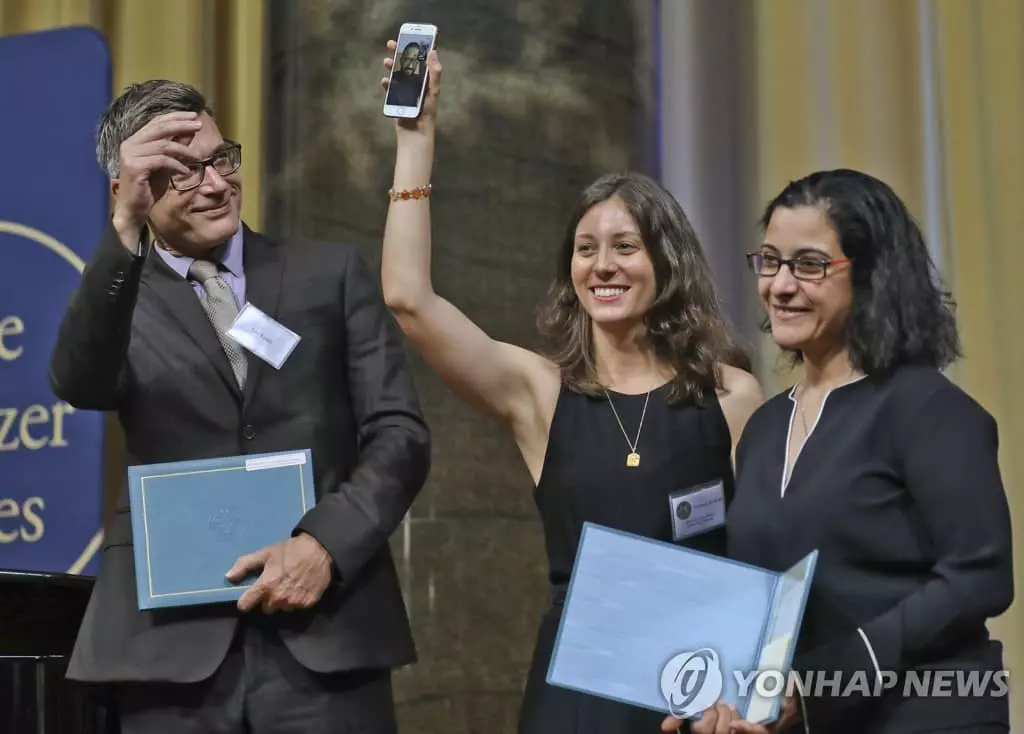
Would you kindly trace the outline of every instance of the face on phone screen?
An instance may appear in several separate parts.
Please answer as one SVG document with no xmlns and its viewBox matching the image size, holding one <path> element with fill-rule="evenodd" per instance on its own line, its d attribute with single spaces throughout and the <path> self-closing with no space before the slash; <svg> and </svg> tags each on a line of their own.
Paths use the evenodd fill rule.
<svg viewBox="0 0 1024 734">
<path fill-rule="evenodd" d="M 398 37 L 396 55 L 390 78 L 388 90 L 385 101 L 385 114 L 394 116 L 413 117 L 418 115 L 427 78 L 427 54 L 432 49 L 433 35 L 428 33 L 403 32 Z"/>
</svg>

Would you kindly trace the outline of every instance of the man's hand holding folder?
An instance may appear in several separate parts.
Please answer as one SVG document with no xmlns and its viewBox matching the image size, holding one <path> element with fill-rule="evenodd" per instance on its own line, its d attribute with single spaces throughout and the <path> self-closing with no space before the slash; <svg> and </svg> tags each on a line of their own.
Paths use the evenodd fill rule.
<svg viewBox="0 0 1024 734">
<path fill-rule="evenodd" d="M 333 558 L 314 535 L 295 528 L 316 504 L 310 449 L 230 456 L 128 467 L 133 535 L 140 540 L 134 546 L 138 609 L 231 602 L 244 612 L 261 607 L 266 612 L 313 607 L 318 602 L 333 579 L 335 565 Z"/>
<path fill-rule="evenodd" d="M 240 557 L 226 575 L 227 580 L 237 584 L 251 572 L 261 571 L 259 578 L 237 601 L 239 611 L 246 612 L 260 606 L 265 613 L 309 608 L 317 603 L 330 583 L 332 575 L 332 559 L 322 545 L 308 533 L 301 533 L 296 536 Z"/>
</svg>

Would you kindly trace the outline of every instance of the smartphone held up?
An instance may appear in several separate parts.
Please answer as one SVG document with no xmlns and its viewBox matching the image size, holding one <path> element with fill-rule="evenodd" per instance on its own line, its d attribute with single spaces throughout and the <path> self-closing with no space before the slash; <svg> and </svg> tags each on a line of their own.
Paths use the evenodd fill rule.
<svg viewBox="0 0 1024 734">
<path fill-rule="evenodd" d="M 383 114 L 388 117 L 413 119 L 420 115 L 427 82 L 427 57 L 429 52 L 435 48 L 437 36 L 437 26 L 430 24 L 404 23 L 400 28 L 396 44 L 395 55 L 391 71 L 384 103 Z"/>
</svg>

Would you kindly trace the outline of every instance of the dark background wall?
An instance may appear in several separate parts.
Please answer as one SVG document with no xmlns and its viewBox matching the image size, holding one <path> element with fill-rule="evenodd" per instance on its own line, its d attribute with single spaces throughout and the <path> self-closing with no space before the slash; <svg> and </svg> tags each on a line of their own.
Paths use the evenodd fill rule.
<svg viewBox="0 0 1024 734">
<path fill-rule="evenodd" d="M 394 157 L 394 124 L 381 116 L 384 45 L 403 21 L 432 22 L 440 27 L 439 46 L 444 72 L 432 201 L 435 287 L 496 338 L 532 346 L 536 308 L 555 269 L 554 253 L 572 204 L 583 187 L 605 171 L 628 169 L 656 173 L 654 2 L 613 0 L 328 0 L 317 2 L 275 0 L 270 5 L 266 228 L 271 234 L 307 236 L 355 244 L 376 273 Z M 513 732 L 537 623 L 546 601 L 546 563 L 528 475 L 509 436 L 462 405 L 410 351 L 418 388 L 434 435 L 434 466 L 428 485 L 392 541 L 420 653 L 420 663 L 398 673 L 396 680 L 403 732 Z"/>
</svg>

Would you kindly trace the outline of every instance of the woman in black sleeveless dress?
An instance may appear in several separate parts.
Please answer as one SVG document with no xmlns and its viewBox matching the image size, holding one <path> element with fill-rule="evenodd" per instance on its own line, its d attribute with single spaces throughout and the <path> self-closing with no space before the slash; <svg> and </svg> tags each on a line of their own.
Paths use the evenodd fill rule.
<svg viewBox="0 0 1024 734">
<path fill-rule="evenodd" d="M 545 679 L 560 617 L 562 597 L 572 569 L 583 522 L 588 521 L 665 541 L 674 541 L 668 499 L 672 493 L 709 482 L 723 481 L 727 505 L 732 496 L 732 483 L 730 431 L 715 394 L 708 395 L 704 405 L 669 406 L 666 385 L 644 394 L 625 394 L 609 391 L 610 399 L 579 394 L 563 386 L 550 428 L 548 447 L 535 497 L 544 529 L 549 561 L 552 603 L 542 620 L 526 690 L 519 731 L 531 734 L 542 732 L 659 732 L 664 715 L 548 686 Z M 725 555 L 724 526 L 679 542 L 713 554 Z M 640 467 L 628 468 L 623 460 L 629 450 L 614 414 L 635 431 L 644 417 L 637 448 L 642 458 Z"/>
<path fill-rule="evenodd" d="M 428 58 L 428 90 L 420 118 L 396 125 L 398 151 L 382 256 L 382 283 L 385 299 L 413 346 L 459 396 L 509 429 L 532 476 L 549 559 L 552 603 L 542 619 L 520 719 L 520 734 L 628 734 L 659 731 L 663 715 L 550 686 L 544 681 L 561 611 L 561 597 L 570 574 L 583 523 L 588 521 L 724 555 L 724 526 L 690 538 L 673 538 L 669 496 L 707 482 L 722 482 L 727 504 L 732 492 L 732 453 L 746 419 L 763 398 L 745 355 L 735 346 L 721 314 L 711 272 L 695 235 L 678 203 L 656 182 L 637 174 L 604 176 L 588 188 L 574 213 L 558 254 L 558 274 L 540 327 L 549 344 L 546 356 L 491 339 L 453 305 L 434 292 L 430 280 L 430 188 L 440 65 L 435 51 Z"/>
</svg>

